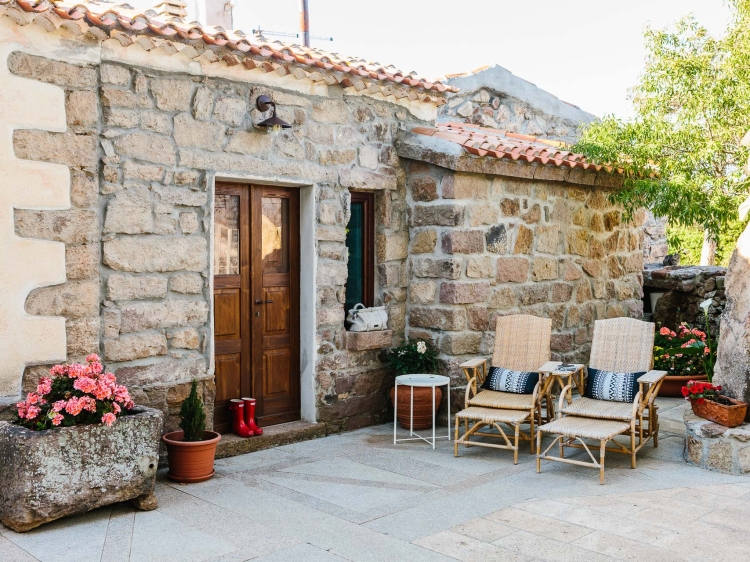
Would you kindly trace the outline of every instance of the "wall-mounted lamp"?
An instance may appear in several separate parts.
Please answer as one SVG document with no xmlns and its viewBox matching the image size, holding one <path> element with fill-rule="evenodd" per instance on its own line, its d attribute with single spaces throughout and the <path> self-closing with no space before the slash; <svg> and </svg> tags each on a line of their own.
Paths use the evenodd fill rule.
<svg viewBox="0 0 750 562">
<path fill-rule="evenodd" d="M 264 112 L 272 108 L 273 110 L 271 117 L 257 124 L 256 127 L 261 127 L 266 129 L 267 133 L 276 135 L 280 133 L 282 129 L 288 129 L 292 126 L 276 116 L 276 106 L 269 96 L 265 95 L 260 95 L 257 99 L 256 105 L 259 111 Z"/>
</svg>

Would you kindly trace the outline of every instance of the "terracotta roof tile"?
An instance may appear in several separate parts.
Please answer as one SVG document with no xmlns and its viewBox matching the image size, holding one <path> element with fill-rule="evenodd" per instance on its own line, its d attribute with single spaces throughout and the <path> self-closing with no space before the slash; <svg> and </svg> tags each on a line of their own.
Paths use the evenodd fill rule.
<svg viewBox="0 0 750 562">
<path fill-rule="evenodd" d="M 115 38 L 125 47 L 138 42 L 146 50 L 158 49 L 161 54 L 183 53 L 194 58 L 203 56 L 210 62 L 222 61 L 230 65 L 242 64 L 249 70 L 256 68 L 266 72 L 276 71 L 285 74 L 293 74 L 296 78 L 342 85 L 398 98 L 406 97 L 440 105 L 445 103 L 443 92 L 457 92 L 458 88 L 435 81 L 429 81 L 413 73 L 405 73 L 393 67 L 352 57 L 347 57 L 314 48 L 268 40 L 261 36 L 247 35 L 240 30 L 226 30 L 217 26 L 203 26 L 196 22 L 186 23 L 177 18 L 161 15 L 152 9 L 140 11 L 127 4 L 90 0 L 0 0 L 0 15 L 7 15 L 23 26 L 34 21 L 50 32 L 62 26 L 76 34 L 90 33 L 100 40 Z M 172 48 L 167 48 L 163 41 L 168 41 Z M 182 5 L 177 0 L 168 4 Z M 189 46 L 196 52 L 185 50 Z"/>
<path fill-rule="evenodd" d="M 417 127 L 413 129 L 414 133 L 440 138 L 459 144 L 470 153 L 474 155 L 525 161 L 571 168 L 590 169 L 597 171 L 603 170 L 621 172 L 610 167 L 587 162 L 584 156 L 565 149 L 567 145 L 560 141 L 551 140 L 458 122 L 437 123 L 435 127 Z"/>
</svg>

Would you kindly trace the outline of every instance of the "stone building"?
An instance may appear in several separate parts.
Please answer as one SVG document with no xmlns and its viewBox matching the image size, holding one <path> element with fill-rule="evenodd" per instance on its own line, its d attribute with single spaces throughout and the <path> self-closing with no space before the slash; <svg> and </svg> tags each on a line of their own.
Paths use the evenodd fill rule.
<svg viewBox="0 0 750 562">
<path fill-rule="evenodd" d="M 523 310 L 554 318 L 556 355 L 585 360 L 594 318 L 640 314 L 641 233 L 606 202 L 605 193 L 618 185 L 618 177 L 556 147 L 522 137 L 478 141 L 467 128 L 461 143 L 434 135 L 438 109 L 457 88 L 372 63 L 181 22 L 111 4 L 0 0 L 0 162 L 4 175 L 0 188 L 0 402 L 11 404 L 54 362 L 79 360 L 96 350 L 139 402 L 165 410 L 169 430 L 192 379 L 199 380 L 216 429 L 227 429 L 226 400 L 250 394 L 259 399 L 259 419 L 265 425 L 300 419 L 325 423 L 329 432 L 383 421 L 391 379 L 380 357 L 382 349 L 408 336 L 432 337 L 440 346 L 445 371 L 458 379 L 455 363 L 465 356 L 489 351 L 494 316 Z M 389 331 L 358 335 L 345 331 L 345 304 L 352 299 L 387 307 Z M 291 128 L 267 133 L 261 126 L 273 113 Z"/>
</svg>

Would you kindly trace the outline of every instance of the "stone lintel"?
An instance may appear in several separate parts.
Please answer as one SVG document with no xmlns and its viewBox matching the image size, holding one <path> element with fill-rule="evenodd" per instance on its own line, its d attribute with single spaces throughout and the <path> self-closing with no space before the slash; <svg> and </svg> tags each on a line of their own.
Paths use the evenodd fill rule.
<svg viewBox="0 0 750 562">
<path fill-rule="evenodd" d="M 358 351 L 387 348 L 392 345 L 393 330 L 380 330 L 382 331 L 360 332 L 351 332 L 347 331 L 345 337 L 345 346 L 347 350 Z"/>
</svg>

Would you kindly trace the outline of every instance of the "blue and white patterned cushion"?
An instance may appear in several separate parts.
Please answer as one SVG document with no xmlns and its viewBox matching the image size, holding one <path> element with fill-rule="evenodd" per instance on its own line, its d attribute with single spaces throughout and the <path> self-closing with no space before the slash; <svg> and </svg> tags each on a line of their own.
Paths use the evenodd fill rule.
<svg viewBox="0 0 750 562">
<path fill-rule="evenodd" d="M 619 373 L 589 368 L 585 391 L 584 395 L 589 398 L 600 400 L 623 402 L 633 402 L 635 396 L 639 390 L 638 378 L 646 372 L 626 373 Z"/>
<path fill-rule="evenodd" d="M 481 387 L 483 389 L 504 392 L 524 394 L 532 394 L 535 386 L 539 380 L 539 374 L 535 372 L 514 371 L 500 367 L 491 367 L 489 372 L 484 382 Z"/>
</svg>

